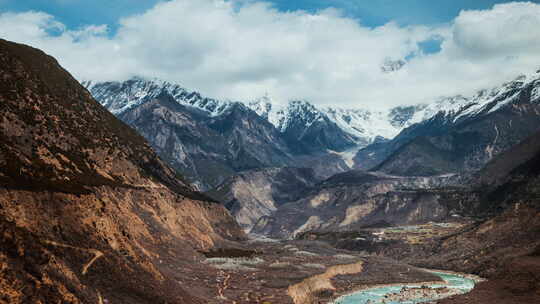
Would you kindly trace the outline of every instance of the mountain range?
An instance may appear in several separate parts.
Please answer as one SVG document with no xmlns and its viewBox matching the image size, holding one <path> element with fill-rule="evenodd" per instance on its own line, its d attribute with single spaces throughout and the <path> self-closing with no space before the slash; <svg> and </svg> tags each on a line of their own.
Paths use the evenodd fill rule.
<svg viewBox="0 0 540 304">
<path fill-rule="evenodd" d="M 429 104 L 401 106 L 384 111 L 319 107 L 305 101 L 293 101 L 281 106 L 266 96 L 255 101 L 238 102 L 209 99 L 169 82 L 136 78 L 123 82 L 79 83 L 53 58 L 33 48 L 0 39 L 0 303 L 283 303 L 308 304 L 333 301 L 339 296 L 366 285 L 396 283 L 404 284 L 433 282 L 439 278 L 424 268 L 474 273 L 490 280 L 479 283 L 472 293 L 451 298 L 444 303 L 537 303 L 540 295 L 540 198 L 540 71 L 472 95 L 443 98 Z M 388 74 L 400 68 L 403 64 L 388 62 Z M 454 288 L 435 289 L 438 295 Z M 429 288 L 418 288 L 424 297 Z"/>
<path fill-rule="evenodd" d="M 411 107 L 397 107 L 387 111 L 375 111 L 351 109 L 342 109 L 329 107 L 319 108 L 308 102 L 299 100 L 291 101 L 284 105 L 280 105 L 267 96 L 262 97 L 254 101 L 236 102 L 228 100 L 223 101 L 201 96 L 199 92 L 190 91 L 177 84 L 158 79 L 147 79 L 140 77 L 135 77 L 122 82 L 103 82 L 83 81 L 83 85 L 87 88 L 98 101 L 113 113 L 117 115 L 157 97 L 165 93 L 169 95 L 180 104 L 190 106 L 205 111 L 211 116 L 219 116 L 235 105 L 242 104 L 269 122 L 282 133 L 296 135 L 301 141 L 304 133 L 298 134 L 297 128 L 301 128 L 305 132 L 322 121 L 338 126 L 341 131 L 348 135 L 340 135 L 345 137 L 344 147 L 359 144 L 364 146 L 370 143 L 378 136 L 389 138 L 394 137 L 407 123 L 412 118 Z M 337 151 L 341 151 L 343 147 L 328 145 L 319 147 Z M 426 105 L 419 105 L 420 110 Z"/>
<path fill-rule="evenodd" d="M 470 97 L 458 96 L 440 98 L 432 103 L 396 107 L 383 111 L 318 107 L 306 101 L 291 101 L 282 106 L 266 96 L 254 101 L 238 102 L 211 99 L 167 81 L 137 77 L 123 82 L 82 82 L 100 103 L 122 120 L 136 129 L 149 140 L 160 156 L 167 160 L 201 190 L 208 190 L 219 185 L 228 177 L 245 170 L 276 167 L 312 167 L 322 179 L 350 169 L 377 170 L 396 175 L 419 175 L 423 176 L 478 170 L 494 156 L 522 140 L 536 130 L 537 118 L 537 101 L 539 97 L 539 73 L 519 77 L 496 88 L 480 90 Z M 476 145 L 469 145 L 468 140 L 474 140 Z"/>
<path fill-rule="evenodd" d="M 167 160 L 201 190 L 207 190 L 217 186 L 228 177 L 236 173 L 250 169 L 291 166 L 298 167 L 311 167 L 323 178 L 350 169 L 355 151 L 373 142 L 384 140 L 380 135 L 394 136 L 406 123 L 403 118 L 410 109 L 395 108 L 390 119 L 386 113 L 350 110 L 320 109 L 305 101 L 292 101 L 284 107 L 275 106 L 267 97 L 247 103 L 223 101 L 202 97 L 199 93 L 188 91 L 178 85 L 163 81 L 134 78 L 125 82 L 83 83 L 100 103 L 122 120 L 132 126 L 150 141 L 161 157 Z"/>
</svg>

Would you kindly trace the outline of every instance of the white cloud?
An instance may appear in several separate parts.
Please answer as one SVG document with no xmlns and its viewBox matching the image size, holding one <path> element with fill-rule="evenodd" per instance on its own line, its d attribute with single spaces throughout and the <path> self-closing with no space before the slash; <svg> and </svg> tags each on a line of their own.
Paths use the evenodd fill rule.
<svg viewBox="0 0 540 304">
<path fill-rule="evenodd" d="M 375 28 L 364 27 L 354 20 L 344 17 L 338 10 L 329 9 L 313 14 L 301 11 L 282 13 L 265 3 L 250 1 L 227 2 L 220 0 L 178 0 L 160 3 L 146 13 L 119 20 L 119 30 L 112 36 L 107 35 L 107 27 L 92 25 L 76 31 L 68 29 L 47 14 L 36 12 L 18 14 L 6 13 L 0 15 L 0 37 L 29 44 L 43 49 L 55 57 L 79 79 L 108 80 L 122 80 L 134 75 L 157 77 L 179 82 L 188 88 L 198 90 L 209 96 L 244 100 L 258 97 L 267 92 L 282 101 L 295 98 L 307 99 L 315 103 L 351 107 L 382 107 L 433 100 L 436 96 L 463 93 L 493 85 L 540 66 L 540 6 L 532 3 L 513 3 L 495 6 L 492 10 L 462 12 L 452 24 L 435 27 L 417 26 L 402 27 L 394 23 Z M 400 59 L 412 54 L 416 55 L 402 70 L 391 74 L 382 73 L 380 67 L 387 58 Z M 433 37 L 443 38 L 442 50 L 436 54 L 423 54 L 417 44 Z"/>
<path fill-rule="evenodd" d="M 454 37 L 453 42 L 460 51 L 460 55 L 474 59 L 490 59 L 498 57 L 516 57 L 533 54 L 538 54 L 540 50 L 540 5 L 530 3 L 511 3 L 503 5 L 496 5 L 492 10 L 486 11 L 469 11 L 463 12 L 456 18 L 453 34 Z"/>
</svg>

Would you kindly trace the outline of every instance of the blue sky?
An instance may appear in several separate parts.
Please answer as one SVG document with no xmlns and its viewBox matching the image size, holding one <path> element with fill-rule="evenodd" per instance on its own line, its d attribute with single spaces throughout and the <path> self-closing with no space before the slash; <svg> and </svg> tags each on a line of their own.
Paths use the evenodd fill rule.
<svg viewBox="0 0 540 304">
<path fill-rule="evenodd" d="M 363 0 L 300 0 L 296 1 L 284 0 L 273 0 L 277 7 L 283 10 L 294 10 L 298 9 L 315 10 L 328 7 L 334 7 L 343 9 L 349 16 L 360 20 L 361 23 L 367 26 L 378 26 L 386 23 L 390 21 L 394 21 L 403 25 L 420 24 L 432 24 L 449 22 L 458 15 L 461 10 L 478 9 L 487 9 L 498 3 L 504 3 L 509 1 L 493 0 L 371 0 L 367 1 Z M 532 2 L 540 2 L 537 0 Z"/>
<path fill-rule="evenodd" d="M 340 0 L 269 0 L 265 2 L 273 3 L 277 8 L 283 11 L 306 10 L 311 12 L 330 7 L 342 9 L 347 16 L 355 18 L 364 25 L 372 27 L 382 25 L 390 21 L 395 21 L 402 25 L 421 24 L 431 25 L 433 24 L 449 22 L 458 15 L 461 10 L 468 9 L 487 9 L 498 3 L 504 3 L 509 1 L 493 0 L 447 0 L 441 1 L 433 0 Z M 106 24 L 114 29 L 119 18 L 142 13 L 155 5 L 159 0 L 0 0 L 0 7 L 2 11 L 12 11 L 19 12 L 33 10 L 46 12 L 54 16 L 61 22 L 72 28 L 75 28 L 89 24 Z M 534 3 L 540 3 L 540 0 L 533 0 Z"/>
<path fill-rule="evenodd" d="M 210 97 L 238 100 L 252 100 L 269 93 L 280 104 L 292 99 L 306 99 L 316 104 L 352 107 L 384 107 L 433 101 L 441 96 L 473 94 L 477 90 L 499 85 L 523 73 L 531 73 L 540 67 L 540 1 L 452 0 L 268 0 L 272 7 L 255 0 L 177 0 L 162 2 L 155 0 L 0 0 L 0 38 L 35 46 L 52 55 L 78 79 L 99 81 L 124 80 L 134 76 L 155 77 L 175 82 Z M 385 65 L 398 61 L 407 61 L 401 69 L 388 73 Z M 341 13 L 325 8 L 338 8 Z"/>
<path fill-rule="evenodd" d="M 90 24 L 106 24 L 114 29 L 119 18 L 141 13 L 151 8 L 159 1 L 153 0 L 0 0 L 0 7 L 2 11 L 22 12 L 32 10 L 45 12 L 56 17 L 56 19 L 71 28 L 76 28 Z"/>
</svg>

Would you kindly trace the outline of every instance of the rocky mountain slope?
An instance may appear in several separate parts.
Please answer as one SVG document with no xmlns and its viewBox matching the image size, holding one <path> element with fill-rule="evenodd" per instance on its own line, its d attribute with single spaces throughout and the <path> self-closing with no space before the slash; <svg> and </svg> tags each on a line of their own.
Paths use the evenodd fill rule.
<svg viewBox="0 0 540 304">
<path fill-rule="evenodd" d="M 473 171 L 479 170 L 496 155 L 508 149 L 536 132 L 540 125 L 540 72 L 526 76 L 522 76 L 497 88 L 479 91 L 476 95 L 467 98 L 460 96 L 440 100 L 415 113 L 410 121 L 419 122 L 407 128 L 391 141 L 374 145 L 359 151 L 355 158 L 356 168 L 373 169 L 396 175 L 429 175 Z"/>
<path fill-rule="evenodd" d="M 0 270 L 1 303 L 207 303 L 208 290 L 198 288 L 191 278 L 203 251 L 229 245 L 245 236 L 225 208 L 195 191 L 159 159 L 144 139 L 92 99 L 89 93 L 51 57 L 31 47 L 0 40 Z"/>
<path fill-rule="evenodd" d="M 189 180 L 194 182 L 200 189 L 205 189 L 220 183 L 228 176 L 240 171 L 263 167 L 280 166 L 292 163 L 291 151 L 274 127 L 241 104 L 235 104 L 227 108 L 221 115 L 213 116 L 204 111 L 177 103 L 171 95 L 164 93 L 139 106 L 125 111 L 117 115 L 120 119 L 132 126 L 143 136 L 151 140 L 153 146 L 160 155 L 178 170 L 185 173 Z"/>
<path fill-rule="evenodd" d="M 540 132 L 518 145 L 496 157 L 477 176 L 479 180 L 478 184 L 485 192 L 481 199 L 479 212 L 489 215 L 486 220 L 457 234 L 435 241 L 426 245 L 431 252 L 427 251 L 419 256 L 425 256 L 425 264 L 444 264 L 448 267 L 479 273 L 490 278 L 490 282 L 483 283 L 472 293 L 471 298 L 477 303 L 518 303 L 537 302 L 540 298 L 540 288 L 538 272 L 540 264 L 540 189 Z M 423 250 L 413 248 L 406 254 L 409 260 L 413 260 L 412 256 Z M 457 298 L 447 303 L 458 303 L 464 298 Z"/>
<path fill-rule="evenodd" d="M 231 212 L 238 222 L 246 231 L 250 230 L 260 217 L 272 215 L 281 205 L 288 202 L 295 201 L 319 181 L 313 169 L 283 167 L 285 168 L 272 168 L 252 170 L 243 172 L 231 177 L 219 186 L 211 191 L 207 192 L 208 195 L 224 203 Z"/>
<path fill-rule="evenodd" d="M 360 171 L 349 171 L 334 176 L 316 185 L 303 194 L 301 198 L 295 201 L 291 201 L 279 207 L 273 215 L 260 218 L 252 230 L 255 233 L 287 238 L 293 237 L 308 231 L 347 231 L 369 226 L 384 226 L 416 224 L 445 219 L 455 212 L 461 204 L 469 199 L 469 195 L 465 195 L 459 188 L 450 187 L 458 183 L 459 177 L 453 175 L 424 178 L 391 176 L 379 173 L 372 173 Z"/>
</svg>

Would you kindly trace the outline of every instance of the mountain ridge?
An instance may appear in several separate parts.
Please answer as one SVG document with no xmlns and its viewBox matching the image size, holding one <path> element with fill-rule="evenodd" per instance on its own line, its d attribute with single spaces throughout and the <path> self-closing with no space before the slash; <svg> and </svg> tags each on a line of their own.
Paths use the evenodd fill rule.
<svg viewBox="0 0 540 304">
<path fill-rule="evenodd" d="M 306 119 L 306 116 L 313 116 L 317 118 L 325 117 L 340 127 L 344 132 L 360 141 L 362 145 L 369 144 L 375 136 L 380 136 L 379 132 L 369 131 L 369 126 L 374 122 L 385 127 L 392 128 L 392 130 L 386 130 L 384 136 L 392 136 L 397 134 L 400 129 L 384 121 L 393 119 L 393 117 L 388 118 L 387 112 L 326 107 L 317 107 L 307 101 L 299 100 L 293 100 L 284 105 L 277 104 L 268 95 L 255 100 L 242 102 L 238 101 L 220 100 L 204 97 L 199 93 L 185 89 L 180 85 L 155 78 L 145 78 L 137 76 L 123 82 L 115 81 L 105 82 L 83 81 L 82 83 L 93 95 L 99 102 L 115 114 L 119 114 L 131 108 L 135 107 L 156 97 L 163 92 L 167 92 L 179 103 L 199 108 L 215 116 L 222 114 L 227 108 L 237 103 L 241 103 L 272 123 L 280 132 L 285 132 L 292 121 L 291 115 L 305 120 L 307 124 L 313 123 L 314 119 Z M 395 107 L 393 112 L 398 112 L 402 107 Z"/>
<path fill-rule="evenodd" d="M 239 101 L 221 100 L 205 97 L 195 91 L 188 90 L 178 84 L 156 78 L 145 78 L 137 76 L 125 81 L 96 82 L 92 81 L 81 82 L 92 94 L 97 100 L 114 114 L 119 114 L 156 97 L 163 92 L 169 93 L 178 103 L 195 107 L 207 112 L 213 116 L 221 115 L 225 110 L 235 104 L 242 104 L 267 120 L 281 132 L 285 132 L 291 123 L 297 123 L 294 118 L 298 118 L 303 121 L 307 128 L 318 119 L 328 119 L 352 138 L 348 139 L 354 144 L 361 146 L 365 146 L 372 143 L 378 135 L 391 140 L 407 127 L 427 120 L 437 115 L 445 115 L 449 121 L 457 122 L 480 113 L 486 109 L 493 100 L 499 98 L 514 86 L 535 80 L 539 72 L 528 75 L 520 75 L 513 80 L 488 89 L 481 89 L 469 96 L 458 95 L 446 97 L 440 97 L 429 103 L 420 103 L 413 105 L 401 105 L 382 111 L 364 109 L 360 106 L 355 108 L 325 107 L 318 107 L 305 100 L 292 100 L 284 105 L 275 102 L 268 94 L 256 100 Z M 505 103 L 498 102 L 496 107 L 488 109 L 489 113 L 495 111 Z M 536 97 L 540 97 L 540 89 L 535 89 L 531 94 Z"/>
</svg>

